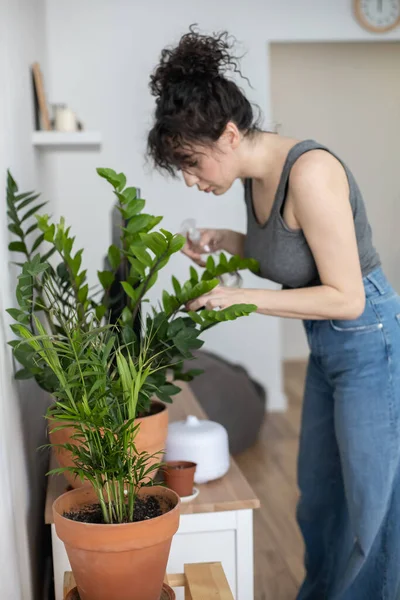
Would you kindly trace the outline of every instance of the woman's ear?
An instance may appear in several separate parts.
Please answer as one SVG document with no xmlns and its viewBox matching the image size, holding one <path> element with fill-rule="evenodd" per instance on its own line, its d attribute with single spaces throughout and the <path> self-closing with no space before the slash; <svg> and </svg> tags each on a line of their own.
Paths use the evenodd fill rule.
<svg viewBox="0 0 400 600">
<path fill-rule="evenodd" d="M 222 138 L 224 146 L 233 150 L 234 150 L 239 146 L 241 138 L 240 132 L 235 123 L 229 121 L 226 126 L 224 131 L 220 139 Z"/>
</svg>

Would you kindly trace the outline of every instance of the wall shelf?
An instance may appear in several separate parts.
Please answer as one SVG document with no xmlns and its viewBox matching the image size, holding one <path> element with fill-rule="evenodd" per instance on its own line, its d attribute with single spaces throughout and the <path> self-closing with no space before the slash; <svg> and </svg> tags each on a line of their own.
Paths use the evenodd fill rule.
<svg viewBox="0 0 400 600">
<path fill-rule="evenodd" d="M 52 147 L 56 148 L 85 147 L 101 146 L 101 132 L 93 131 L 62 132 L 56 131 L 34 131 L 32 135 L 32 145 L 39 148 L 48 148 Z"/>
</svg>

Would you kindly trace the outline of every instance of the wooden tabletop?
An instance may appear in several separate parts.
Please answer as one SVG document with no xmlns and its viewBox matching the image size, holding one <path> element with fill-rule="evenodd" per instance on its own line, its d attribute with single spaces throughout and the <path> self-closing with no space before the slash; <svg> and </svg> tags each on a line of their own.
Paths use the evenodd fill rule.
<svg viewBox="0 0 400 600">
<path fill-rule="evenodd" d="M 197 485 L 199 492 L 197 498 L 190 502 L 181 504 L 181 514 L 202 513 L 259 508 L 260 502 L 236 463 L 231 456 L 230 469 L 226 475 L 219 479 L 205 484 Z M 174 397 L 174 403 L 168 407 L 170 421 L 184 420 L 189 415 L 194 415 L 200 418 L 206 418 L 205 414 L 188 385 L 180 381 L 181 392 Z M 45 512 L 45 524 L 53 524 L 52 504 L 60 495 L 66 491 L 67 485 L 65 478 L 61 475 L 53 475 L 48 478 Z M 51 461 L 51 468 L 56 466 L 54 454 Z"/>
</svg>

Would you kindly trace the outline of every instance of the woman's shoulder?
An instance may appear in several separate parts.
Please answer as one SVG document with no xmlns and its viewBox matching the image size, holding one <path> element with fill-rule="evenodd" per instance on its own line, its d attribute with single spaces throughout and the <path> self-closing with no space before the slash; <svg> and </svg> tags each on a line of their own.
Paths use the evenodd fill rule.
<svg viewBox="0 0 400 600">
<path fill-rule="evenodd" d="M 344 166 L 338 157 L 327 148 L 317 144 L 315 148 L 310 148 L 299 156 L 293 164 L 290 173 L 290 184 L 296 184 L 303 183 L 311 184 L 321 179 L 326 179 L 332 177 L 341 177 L 345 176 Z"/>
</svg>

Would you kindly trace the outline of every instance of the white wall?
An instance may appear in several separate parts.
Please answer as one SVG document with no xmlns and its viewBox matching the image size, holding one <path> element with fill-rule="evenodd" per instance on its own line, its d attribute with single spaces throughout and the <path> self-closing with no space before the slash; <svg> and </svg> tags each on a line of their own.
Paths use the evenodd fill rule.
<svg viewBox="0 0 400 600">
<path fill-rule="evenodd" d="M 13 378 L 13 367 L 10 350 L 6 343 L 12 335 L 5 309 L 13 305 L 15 282 L 7 249 L 8 239 L 5 202 L 6 169 L 9 168 L 23 189 L 31 189 L 38 184 L 36 176 L 37 166 L 31 143 L 32 119 L 29 64 L 35 60 L 44 61 L 44 3 L 40 0 L 0 0 L 0 79 L 2 83 L 0 91 L 0 178 L 2 204 L 0 212 L 0 451 L 0 583 L 1 597 L 7 600 L 27 600 L 40 597 L 42 583 L 41 564 L 44 554 L 43 521 L 44 473 L 46 466 L 46 453 L 37 453 L 37 447 L 45 442 L 45 425 L 43 417 L 46 401 L 33 384 L 17 386 Z"/>
<path fill-rule="evenodd" d="M 400 218 L 398 166 L 398 142 L 400 134 L 399 108 L 400 104 L 400 43 L 394 42 L 377 44 L 357 42 L 353 43 L 279 43 L 271 45 L 271 65 L 272 99 L 274 118 L 281 123 L 281 133 L 302 139 L 306 137 L 321 140 L 344 160 L 352 171 L 362 191 L 373 232 L 373 241 L 379 252 L 385 272 L 396 290 L 400 292 L 400 275 L 399 271 L 400 247 L 397 241 L 397 231 Z M 307 356 L 308 350 L 304 331 L 300 323 L 289 318 L 283 322 L 283 350 L 285 358 L 299 358 Z"/>
<path fill-rule="evenodd" d="M 78 242 L 86 247 L 86 260 L 90 270 L 97 268 L 109 238 L 109 214 L 112 198 L 104 182 L 96 180 L 95 167 L 101 165 L 124 171 L 132 184 L 140 186 L 149 203 L 149 210 L 165 215 L 165 227 L 177 230 L 183 218 L 194 215 L 203 226 L 212 225 L 244 229 L 245 215 L 241 189 L 239 184 L 221 199 L 209 198 L 185 187 L 181 182 L 168 181 L 145 166 L 143 156 L 147 131 L 151 123 L 153 100 L 148 91 L 149 74 L 158 61 L 160 51 L 165 45 L 175 43 L 194 21 L 205 31 L 228 29 L 240 42 L 239 51 L 247 51 L 242 63 L 243 73 L 250 78 L 253 90 L 241 79 L 241 84 L 248 96 L 262 107 L 267 125 L 270 120 L 268 42 L 274 40 L 332 40 L 368 39 L 372 36 L 360 28 L 354 19 L 350 0 L 279 0 L 251 0 L 233 4 L 231 0 L 173 1 L 132 2 L 125 0 L 69 0 L 47 0 L 47 25 L 49 70 L 46 74 L 49 96 L 51 102 L 67 102 L 76 110 L 88 129 L 100 129 L 104 140 L 101 153 L 52 152 L 46 156 L 46 169 L 50 175 L 47 190 L 53 199 L 55 215 L 65 215 L 76 233 Z M 272 318 L 254 316 L 215 330 L 207 336 L 207 346 L 234 360 L 244 363 L 254 376 L 268 387 L 270 407 L 276 408 L 284 405 L 281 378 L 281 348 L 280 321 Z M 168 278 L 172 271 L 183 279 L 188 266 L 184 258 L 178 257 L 168 271 Z M 246 283 L 251 286 L 270 285 L 249 276 Z M 395 39 L 399 32 L 386 36 Z"/>
</svg>

